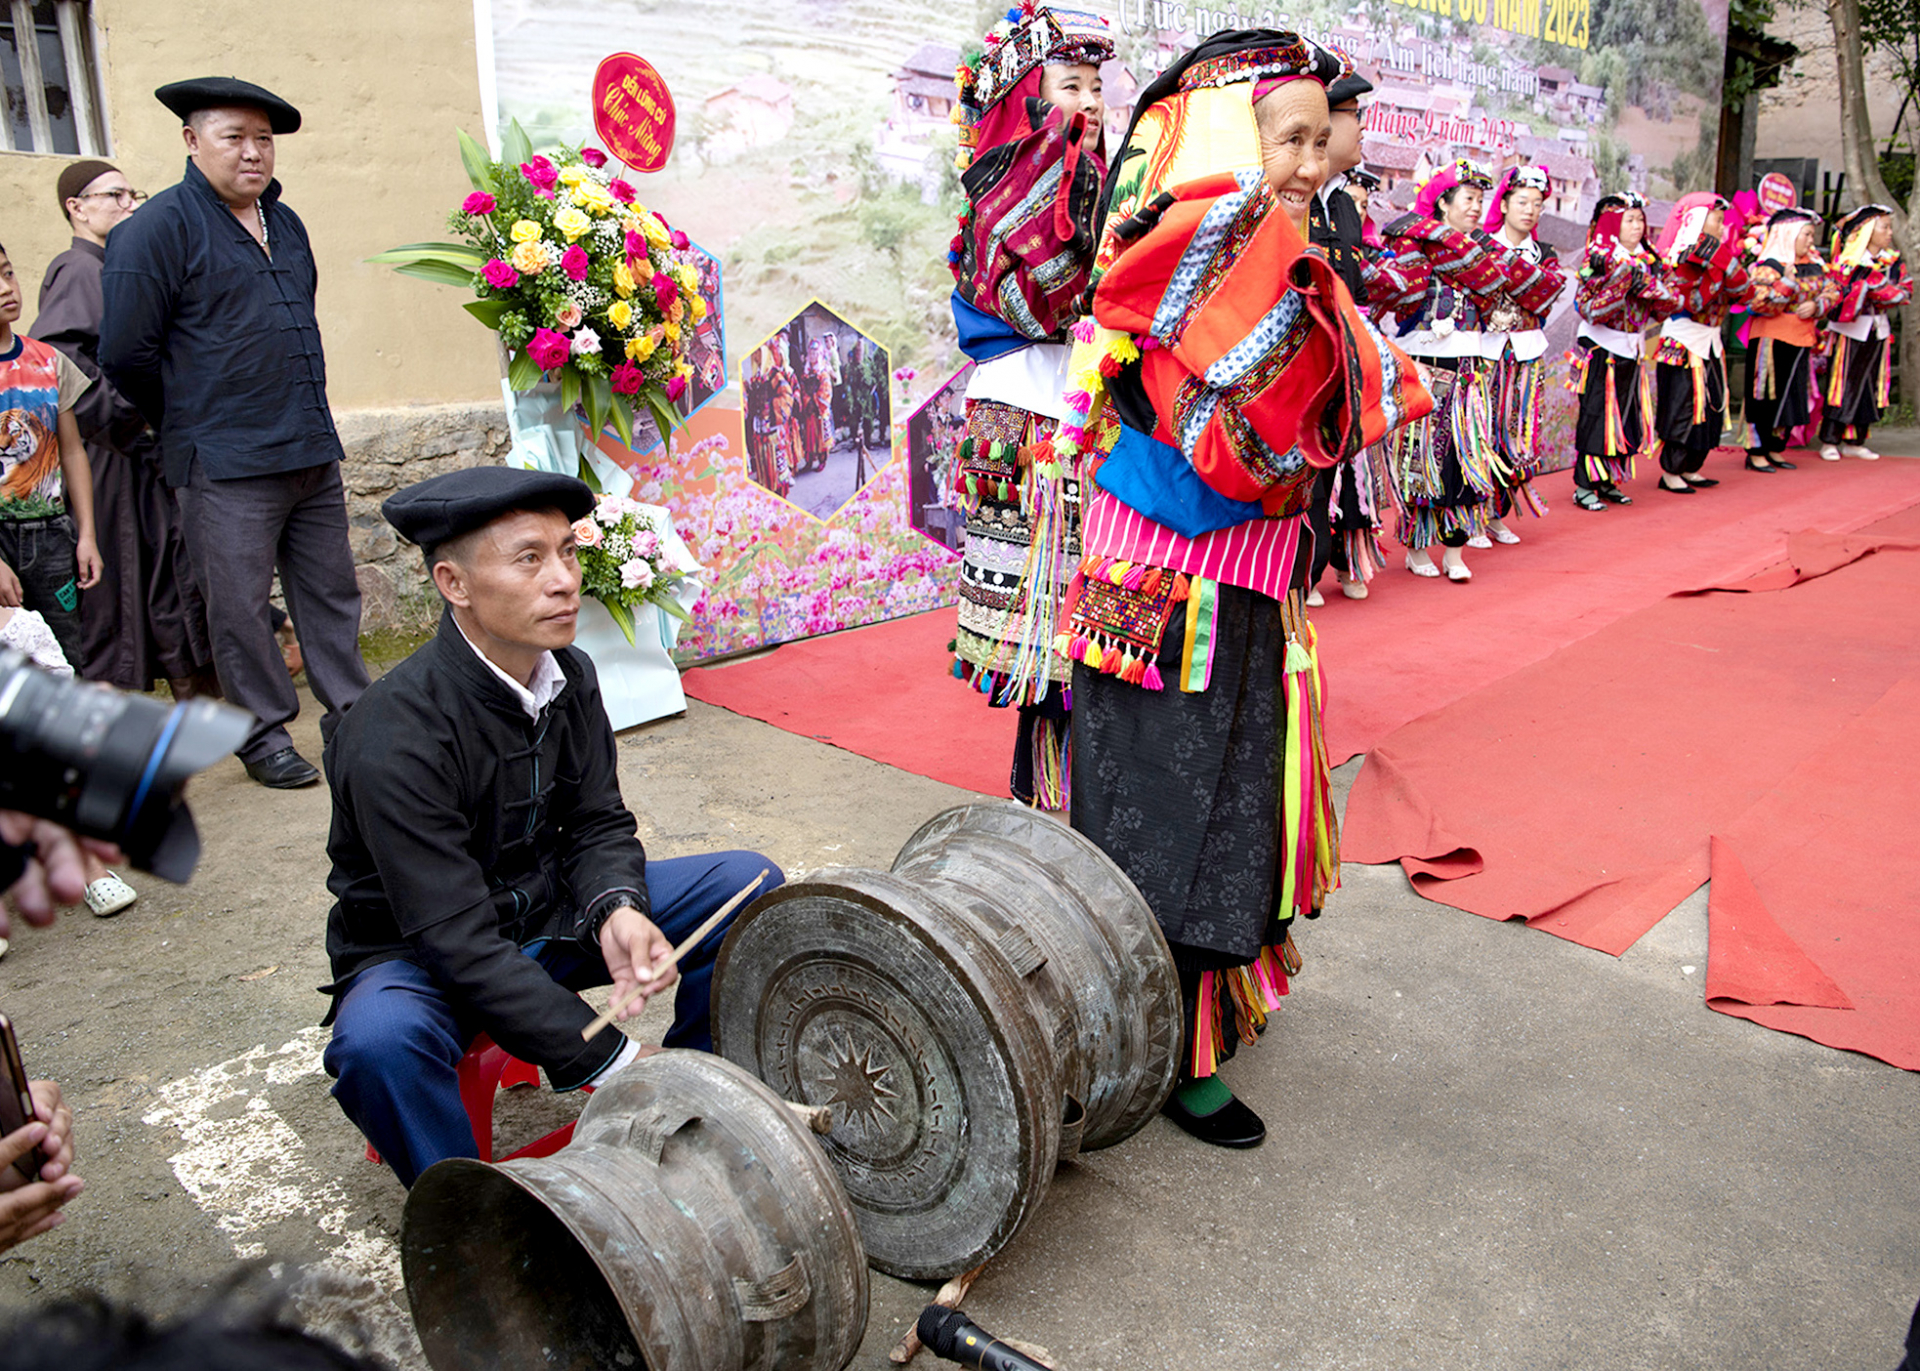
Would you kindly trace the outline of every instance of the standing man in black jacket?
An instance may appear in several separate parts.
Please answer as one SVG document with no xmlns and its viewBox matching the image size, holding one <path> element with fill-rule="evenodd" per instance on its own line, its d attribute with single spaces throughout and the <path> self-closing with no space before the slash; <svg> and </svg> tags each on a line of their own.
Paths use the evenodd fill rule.
<svg viewBox="0 0 1920 1371">
<path fill-rule="evenodd" d="M 321 731 L 327 736 L 369 683 L 358 645 L 361 603 L 350 547 L 339 462 L 343 454 L 326 399 L 324 357 L 314 309 L 318 274 L 306 232 L 274 178 L 274 137 L 300 128 L 299 111 L 258 85 L 227 78 L 206 78 L 161 86 L 155 96 L 183 119 L 188 160 L 182 181 L 157 195 L 109 236 L 104 266 L 100 364 L 107 376 L 159 432 L 165 477 L 179 500 L 190 554 L 204 595 L 219 681 L 228 699 L 254 712 L 258 721 L 239 751 L 250 777 L 273 789 L 317 783 L 320 774 L 293 747 L 285 726 L 298 713 L 298 700 L 270 625 L 269 598 L 275 569 L 302 644 L 308 680 L 326 710 Z"/>
<path fill-rule="evenodd" d="M 1364 261 L 1363 220 L 1352 197 L 1345 188 L 1347 175 L 1361 164 L 1363 127 L 1360 97 L 1373 89 L 1371 83 L 1358 74 L 1351 59 L 1342 55 L 1342 72 L 1327 88 L 1332 134 L 1327 147 L 1328 177 L 1308 207 L 1308 236 L 1311 244 L 1325 251 L 1358 307 L 1365 309 L 1368 295 L 1363 277 Z M 1307 603 L 1310 607 L 1323 603 L 1317 584 L 1331 560 L 1345 583 L 1351 571 L 1332 527 L 1331 506 L 1338 472 L 1344 465 L 1347 478 L 1343 484 L 1344 522 L 1360 527 L 1365 524 L 1354 482 L 1361 478 L 1359 453 L 1337 466 L 1319 471 L 1308 513 L 1313 544 Z M 1356 578 L 1348 592 L 1351 598 L 1364 598 L 1366 584 Z"/>
<path fill-rule="evenodd" d="M 616 997 L 648 978 L 649 996 L 673 984 L 674 970 L 652 981 L 650 969 L 763 869 L 762 893 L 781 883 L 780 869 L 759 854 L 739 851 L 648 861 L 617 785 L 615 744 L 590 659 L 572 646 L 582 586 L 572 525 L 594 508 L 588 487 L 571 477 L 485 466 L 434 477 L 389 497 L 382 510 L 401 534 L 421 547 L 446 608 L 437 636 L 369 688 L 327 745 L 327 774 L 333 793 L 329 926 L 334 1034 L 323 1059 L 341 1106 L 407 1186 L 434 1161 L 478 1152 L 459 1094 L 456 1066 L 477 1033 L 544 1070 L 556 1091 L 596 1084 L 639 1054 L 637 1044 L 610 1028 L 582 1041 L 594 1014 L 576 991 L 612 983 Z M 679 962 L 676 1016 L 665 1045 L 711 1050 L 708 989 L 724 926 Z"/>
</svg>

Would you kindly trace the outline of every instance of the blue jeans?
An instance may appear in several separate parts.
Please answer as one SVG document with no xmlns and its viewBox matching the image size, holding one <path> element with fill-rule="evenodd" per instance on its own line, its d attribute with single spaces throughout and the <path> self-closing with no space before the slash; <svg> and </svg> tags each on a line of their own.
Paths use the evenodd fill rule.
<svg viewBox="0 0 1920 1371">
<path fill-rule="evenodd" d="M 406 959 L 374 964 L 355 975 L 339 998 L 332 1038 L 324 1054 L 324 1067 L 336 1082 L 331 1091 L 341 1107 L 407 1187 L 431 1164 L 449 1157 L 478 1157 L 479 1149 L 459 1094 L 457 1068 L 470 1043 L 487 1026 L 467 1019 L 425 969 Z M 775 888 L 785 879 L 774 862 L 754 852 L 731 851 L 647 862 L 647 882 L 656 926 L 676 946 L 764 867 L 771 869 L 758 894 Z M 709 1004 L 712 971 L 727 925 L 723 925 L 680 961 L 674 1024 L 663 1040 L 666 1046 L 711 1051 Z M 559 983 L 574 991 L 608 984 L 611 978 L 597 948 L 542 940 L 524 949 Z"/>
</svg>

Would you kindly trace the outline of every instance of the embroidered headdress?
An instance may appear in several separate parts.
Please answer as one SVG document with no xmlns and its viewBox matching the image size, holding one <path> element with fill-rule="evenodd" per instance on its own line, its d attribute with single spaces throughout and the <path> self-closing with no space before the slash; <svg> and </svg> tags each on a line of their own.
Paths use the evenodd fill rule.
<svg viewBox="0 0 1920 1371">
<path fill-rule="evenodd" d="M 1508 195 L 1516 189 L 1524 187 L 1539 190 L 1544 197 L 1551 193 L 1551 179 L 1548 169 L 1542 165 L 1520 165 L 1507 168 L 1502 174 L 1492 194 L 1488 199 L 1483 218 L 1483 227 L 1489 232 L 1498 231 L 1504 224 L 1504 206 Z"/>
<path fill-rule="evenodd" d="M 1772 261 L 1789 268 L 1799 259 L 1796 247 L 1798 237 L 1803 225 L 1817 221 L 1818 216 L 1811 210 L 1795 207 L 1789 207 L 1776 212 L 1768 219 L 1766 233 L 1756 259 L 1762 261 Z"/>
<path fill-rule="evenodd" d="M 1033 0 L 1024 0 L 985 36 L 980 46 L 964 56 L 956 74 L 959 98 L 951 119 L 960 128 L 958 166 L 964 171 L 976 153 L 1006 140 L 993 129 L 992 114 L 1012 96 L 1038 98 L 1041 69 L 1046 65 L 1100 65 L 1115 56 L 1109 21 L 1099 14 L 1037 5 Z"/>
<path fill-rule="evenodd" d="M 1692 192 L 1677 201 L 1662 228 L 1658 238 L 1658 253 L 1664 260 L 1677 261 L 1698 242 L 1713 210 L 1717 207 L 1723 211 L 1722 243 L 1731 237 L 1723 216 L 1729 205 L 1725 198 L 1713 192 Z"/>
<path fill-rule="evenodd" d="M 1420 188 L 1415 199 L 1413 211 L 1422 217 L 1434 217 L 1442 198 L 1458 186 L 1477 187 L 1483 190 L 1491 188 L 1493 180 L 1482 167 L 1468 159 L 1462 158 L 1435 171 Z"/>
<path fill-rule="evenodd" d="M 1871 258 L 1871 239 L 1878 220 L 1892 217 L 1893 211 L 1888 205 L 1870 204 L 1856 209 L 1843 218 L 1835 230 L 1832 242 L 1832 258 L 1835 266 L 1849 272 L 1860 266 L 1868 264 Z"/>
</svg>

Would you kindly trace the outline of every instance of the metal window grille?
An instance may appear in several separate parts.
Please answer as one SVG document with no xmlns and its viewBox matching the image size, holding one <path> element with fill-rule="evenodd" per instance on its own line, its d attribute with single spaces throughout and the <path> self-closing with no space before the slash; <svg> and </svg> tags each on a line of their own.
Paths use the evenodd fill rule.
<svg viewBox="0 0 1920 1371">
<path fill-rule="evenodd" d="M 107 150 L 101 121 L 90 17 L 86 0 L 0 0 L 0 80 L 4 81 L 5 109 L 0 118 L 0 150 L 76 155 L 103 155 Z"/>
</svg>

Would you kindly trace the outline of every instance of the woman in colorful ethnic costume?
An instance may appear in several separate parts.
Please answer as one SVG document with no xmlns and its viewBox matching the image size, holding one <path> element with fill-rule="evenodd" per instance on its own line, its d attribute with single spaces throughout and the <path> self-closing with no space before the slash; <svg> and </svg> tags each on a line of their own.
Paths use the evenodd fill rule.
<svg viewBox="0 0 1920 1371">
<path fill-rule="evenodd" d="M 824 339 L 816 338 L 808 341 L 806 367 L 798 374 L 803 451 L 806 471 L 824 470 L 832 446 L 830 425 L 831 383 L 824 358 Z"/>
<path fill-rule="evenodd" d="M 1886 312 L 1911 298 L 1913 284 L 1893 239 L 1893 212 L 1885 205 L 1868 205 L 1849 214 L 1836 229 L 1830 277 L 1840 296 L 1826 324 L 1831 350 L 1825 405 L 1820 426 L 1821 459 L 1836 462 L 1843 455 L 1872 461 L 1878 457 L 1865 440 L 1888 403 L 1891 371 L 1891 331 Z"/>
<path fill-rule="evenodd" d="M 1547 346 L 1544 320 L 1567 282 L 1555 252 L 1534 236 L 1552 183 L 1546 166 L 1514 166 L 1504 172 L 1487 205 L 1483 226 L 1508 263 L 1509 287 L 1490 312 L 1482 336 L 1482 356 L 1490 366 L 1487 382 L 1494 440 L 1501 453 L 1500 486 L 1487 532 L 1503 544 L 1519 541 L 1500 518 L 1516 506 L 1538 515 L 1546 509 L 1529 485 L 1545 463 L 1539 423 Z M 1484 535 L 1469 539 L 1468 546 L 1490 546 Z"/>
<path fill-rule="evenodd" d="M 1401 429 L 1388 447 L 1401 507 L 1399 539 L 1408 549 L 1406 568 L 1419 577 L 1441 576 L 1427 549 L 1440 542 L 1447 579 L 1463 582 L 1472 578 L 1461 551 L 1473 537 L 1486 533 L 1503 483 L 1501 451 L 1495 439 L 1481 336 L 1490 312 L 1534 273 L 1530 262 L 1512 266 L 1480 226 L 1483 198 L 1491 179 L 1471 163 L 1463 161 L 1440 170 L 1421 187 L 1412 211 L 1386 226 L 1385 239 L 1406 273 L 1424 280 L 1424 294 L 1394 310 L 1399 322 L 1398 344 L 1425 365 L 1436 408 L 1423 422 Z"/>
<path fill-rule="evenodd" d="M 961 348 L 976 363 L 966 391 L 967 435 L 960 446 L 955 489 L 967 516 L 954 671 L 996 706 L 1019 708 L 1009 793 L 1023 802 L 1058 811 L 1067 805 L 1070 670 L 1051 650 L 1060 598 L 1079 555 L 1079 482 L 1055 455 L 1050 441 L 1065 410 L 1069 329 L 1082 305 L 1093 265 L 1097 211 L 1105 172 L 1100 66 L 1114 51 L 1105 18 L 1029 5 L 1011 12 L 962 63 L 956 122 L 962 123 L 961 167 L 969 204 L 949 258 L 958 284 L 951 299 Z"/>
<path fill-rule="evenodd" d="M 1669 316 L 1681 301 L 1677 292 L 1665 282 L 1662 267 L 1646 243 L 1645 201 L 1632 191 L 1603 196 L 1597 206 L 1577 284 L 1575 303 L 1580 319 L 1568 382 L 1579 402 L 1575 431 L 1575 504 L 1591 512 L 1604 512 L 1608 503 L 1627 505 L 1633 500 L 1619 489 L 1619 482 L 1629 478 L 1647 437 L 1640 376 L 1645 329 L 1649 321 Z"/>
<path fill-rule="evenodd" d="M 1750 275 L 1752 285 L 1750 339 L 1746 394 L 1746 416 L 1751 432 L 1747 467 L 1754 470 L 1795 469 L 1795 464 L 1781 458 L 1793 430 L 1811 420 L 1813 351 L 1819 340 L 1819 325 L 1839 301 L 1840 292 L 1815 248 L 1817 217 L 1809 210 L 1791 208 L 1776 212 L 1768 221 L 1766 234 Z"/>
<path fill-rule="evenodd" d="M 1431 406 L 1410 362 L 1367 324 L 1324 255 L 1304 241 L 1308 206 L 1325 173 L 1329 118 L 1324 87 L 1339 74 L 1337 58 L 1294 34 L 1258 29 L 1215 34 L 1142 91 L 1126 144 L 1112 172 L 1092 320 L 1078 328 L 1070 395 L 1085 411 L 1060 426 L 1055 446 L 1083 449 L 1083 559 L 1069 591 L 1056 648 L 1075 662 L 1072 824 L 1114 857 L 1154 910 L 1180 969 L 1189 1026 L 1181 1080 L 1165 1112 L 1193 1136 L 1221 1146 L 1257 1146 L 1265 1126 L 1215 1075 L 1219 1063 L 1255 1038 L 1287 987 L 1293 917 L 1316 913 L 1338 878 L 1338 845 L 1320 728 L 1321 680 L 1303 597 L 1308 560 L 1300 533 L 1316 475 Z"/>
<path fill-rule="evenodd" d="M 1729 311 L 1744 306 L 1750 289 L 1736 234 L 1727 231 L 1728 201 L 1712 192 L 1695 192 L 1678 200 L 1661 231 L 1658 248 L 1670 285 L 1680 297 L 1680 307 L 1663 322 L 1656 351 L 1655 388 L 1655 428 L 1663 485 L 1673 490 L 1676 480 L 1696 489 L 1716 486 L 1718 481 L 1700 474 L 1708 454 L 1717 446 L 1725 426 L 1728 391 L 1722 330 Z"/>
</svg>

